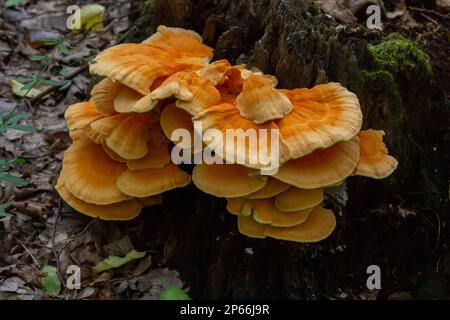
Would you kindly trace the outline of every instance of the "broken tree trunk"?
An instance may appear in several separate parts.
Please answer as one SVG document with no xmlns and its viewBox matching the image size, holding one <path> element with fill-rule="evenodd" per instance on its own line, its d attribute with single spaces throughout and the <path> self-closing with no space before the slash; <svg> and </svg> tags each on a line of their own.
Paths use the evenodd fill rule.
<svg viewBox="0 0 450 320">
<path fill-rule="evenodd" d="M 351 177 L 347 183 L 349 200 L 345 207 L 334 201 L 328 204 L 337 212 L 338 225 L 333 235 L 323 242 L 307 245 L 278 241 L 270 239 L 262 240 L 246 238 L 238 233 L 235 218 L 225 211 L 225 200 L 211 197 L 192 187 L 168 193 L 162 206 L 149 209 L 138 219 L 128 223 L 131 236 L 146 249 L 155 249 L 154 261 L 178 269 L 189 287 L 192 298 L 255 298 L 271 299 L 294 298 L 326 298 L 335 295 L 341 291 L 358 293 L 365 288 L 367 265 L 376 264 L 381 267 L 383 278 L 383 289 L 380 294 L 388 295 L 394 288 L 414 289 L 412 279 L 427 260 L 436 243 L 433 213 L 426 212 L 436 195 L 440 195 L 442 178 L 432 169 L 446 167 L 433 154 L 433 147 L 444 147 L 445 120 L 440 109 L 443 100 L 438 87 L 432 85 L 432 76 L 418 72 L 404 71 L 393 74 L 377 69 L 368 50 L 368 41 L 383 38 L 378 34 L 347 33 L 309 1 L 292 1 L 210 0 L 204 1 L 182 0 L 166 1 L 144 1 L 153 14 L 147 14 L 152 23 L 138 31 L 143 38 L 152 33 L 157 25 L 176 26 L 193 29 L 203 36 L 205 43 L 216 49 L 214 59 L 227 59 L 233 63 L 246 63 L 248 67 L 256 67 L 279 78 L 279 88 L 310 87 L 316 84 L 331 81 L 339 82 L 359 96 L 364 115 L 364 128 L 384 129 L 389 150 L 400 162 L 399 170 L 386 181 L 371 181 L 365 178 Z M 414 218 L 403 220 L 394 213 L 401 209 L 400 205 L 409 204 L 419 210 Z M 441 242 L 448 239 L 442 230 Z"/>
</svg>

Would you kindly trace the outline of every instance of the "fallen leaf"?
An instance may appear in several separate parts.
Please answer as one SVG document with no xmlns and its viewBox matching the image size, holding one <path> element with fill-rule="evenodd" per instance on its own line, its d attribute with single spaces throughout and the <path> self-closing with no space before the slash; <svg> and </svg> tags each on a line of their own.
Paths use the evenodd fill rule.
<svg viewBox="0 0 450 320">
<path fill-rule="evenodd" d="M 318 4 L 323 12 L 331 16 L 337 20 L 343 23 L 349 24 L 353 24 L 357 23 L 357 19 L 356 18 L 349 9 L 343 6 L 342 6 L 334 0 L 315 0 L 315 3 Z"/>
<path fill-rule="evenodd" d="M 102 272 L 113 268 L 117 268 L 133 260 L 141 258 L 145 256 L 146 252 L 140 252 L 135 250 L 131 250 L 125 257 L 111 256 L 110 256 L 101 262 L 99 263 L 94 267 L 93 266 L 93 271 L 96 273 Z"/>
<path fill-rule="evenodd" d="M 71 16 L 71 20 L 69 22 L 71 26 L 76 26 L 76 21 L 73 20 L 80 17 L 80 26 L 86 29 L 94 32 L 100 30 L 104 28 L 103 23 L 103 16 L 105 11 L 105 7 L 101 5 L 95 4 L 90 4 L 82 7 L 79 13 L 79 16 L 77 16 L 77 13 Z"/>
<path fill-rule="evenodd" d="M 123 256 L 125 255 L 132 250 L 133 250 L 133 246 L 128 236 L 124 236 L 118 240 L 110 243 L 104 246 L 103 249 L 108 256 Z"/>
<path fill-rule="evenodd" d="M 143 261 L 142 260 L 136 268 L 133 274 L 135 276 L 139 276 L 141 275 L 151 266 L 152 262 L 152 258 L 149 254 Z"/>
<path fill-rule="evenodd" d="M 78 292 L 77 299 L 82 300 L 80 299 L 85 299 L 91 297 L 96 292 L 95 288 L 91 287 L 85 287 L 87 288 L 83 288 L 79 293 Z"/>
<path fill-rule="evenodd" d="M 0 292 L 11 292 L 20 293 L 20 288 L 21 288 L 25 285 L 25 281 L 18 277 L 13 277 L 9 278 L 4 280 L 5 281 L 0 282 Z"/>
<path fill-rule="evenodd" d="M 46 265 L 42 270 L 44 274 L 44 276 L 42 280 L 42 285 L 45 291 L 51 296 L 55 297 L 59 295 L 61 288 L 61 283 L 58 276 L 56 267 Z"/>
<path fill-rule="evenodd" d="M 36 287 L 41 287 L 42 283 L 42 275 L 40 270 L 31 265 L 22 265 L 18 266 L 13 266 L 11 269 L 11 273 L 18 276 L 26 282 Z"/>
<path fill-rule="evenodd" d="M 23 0 L 6 0 L 4 4 L 5 7 L 7 8 L 15 6 L 18 6 L 22 4 Z"/>
<path fill-rule="evenodd" d="M 23 97 L 32 98 L 40 94 L 41 92 L 40 90 L 35 88 L 27 89 L 22 89 L 25 85 L 16 80 L 12 79 L 10 81 L 10 85 L 12 90 L 14 94 L 20 97 Z"/>
<path fill-rule="evenodd" d="M 169 287 L 164 290 L 160 296 L 160 300 L 190 300 L 190 297 L 181 289 L 177 287 Z"/>
</svg>

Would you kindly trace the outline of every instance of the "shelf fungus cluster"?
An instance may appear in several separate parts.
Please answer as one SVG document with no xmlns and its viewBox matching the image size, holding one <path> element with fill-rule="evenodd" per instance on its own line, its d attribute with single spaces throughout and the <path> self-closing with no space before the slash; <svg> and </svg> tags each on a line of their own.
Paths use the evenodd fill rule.
<svg viewBox="0 0 450 320">
<path fill-rule="evenodd" d="M 143 207 L 159 203 L 163 192 L 190 184 L 191 177 L 177 166 L 174 155 L 178 154 L 195 164 L 192 180 L 196 187 L 208 194 L 227 199 L 227 211 L 236 216 L 241 234 L 256 238 L 268 237 L 297 242 L 315 242 L 327 238 L 335 228 L 336 220 L 332 211 L 323 207 L 325 188 L 342 184 L 349 176 L 357 175 L 380 179 L 389 176 L 397 166 L 397 161 L 389 155 L 383 140 L 384 131 L 362 129 L 362 114 L 357 97 L 338 83 L 321 84 L 309 89 L 278 89 L 276 77 L 239 65 L 234 66 L 225 60 L 210 62 L 213 50 L 203 44 L 200 36 L 193 31 L 160 26 L 155 34 L 140 44 L 123 44 L 112 47 L 99 54 L 90 66 L 90 72 L 105 77 L 93 88 L 91 100 L 69 106 L 65 115 L 73 143 L 65 153 L 61 172 L 56 188 L 63 199 L 79 212 L 104 219 L 126 220 L 135 217 Z"/>
</svg>

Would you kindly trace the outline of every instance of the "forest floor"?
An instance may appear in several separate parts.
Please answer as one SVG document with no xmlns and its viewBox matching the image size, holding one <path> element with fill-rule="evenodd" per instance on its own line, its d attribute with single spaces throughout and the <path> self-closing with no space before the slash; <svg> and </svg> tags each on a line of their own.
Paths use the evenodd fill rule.
<svg viewBox="0 0 450 320">
<path fill-rule="evenodd" d="M 0 134 L 0 180 L 8 174 L 19 178 L 0 182 L 0 299 L 159 299 L 161 292 L 168 287 L 179 287 L 189 292 L 197 292 L 193 298 L 206 296 L 191 286 L 189 279 L 183 276 L 186 270 L 174 270 L 170 260 L 177 244 L 176 235 L 159 232 L 156 225 L 149 231 L 143 230 L 154 214 L 151 209 L 132 222 L 123 223 L 107 222 L 89 218 L 75 212 L 61 201 L 53 187 L 60 169 L 63 152 L 71 143 L 63 115 L 69 105 L 88 99 L 94 80 L 87 70 L 86 65 L 99 52 L 121 41 L 132 29 L 130 2 L 98 1 L 106 7 L 103 30 L 72 33 L 66 27 L 67 14 L 66 9 L 74 1 L 17 1 L 18 5 L 6 7 L 14 1 L 0 1 L 0 113 L 6 120 L 8 115 L 24 112 L 16 124 L 34 128 L 33 132 L 21 127 L 9 128 Z M 432 248 L 425 248 L 434 258 L 422 258 L 423 265 L 413 266 L 404 273 L 407 278 L 415 271 L 411 286 L 405 286 L 406 278 L 390 281 L 390 291 L 383 298 L 409 299 L 414 296 L 450 298 L 450 253 L 435 256 L 437 248 L 448 249 L 447 244 L 442 244 L 441 230 L 450 219 L 444 221 L 431 214 L 429 225 L 417 229 L 416 237 L 412 236 L 418 223 L 414 209 L 401 207 L 394 211 L 399 214 L 386 217 L 386 213 L 374 213 L 370 219 L 381 222 L 392 238 L 398 230 L 401 238 L 407 232 L 409 240 L 420 242 L 426 237 L 432 244 Z M 411 8 L 406 6 L 399 9 L 397 17 L 386 21 L 385 32 L 401 31 L 420 43 L 425 52 L 429 54 L 441 77 L 450 81 L 449 38 L 450 15 L 433 7 Z M 332 299 L 379 299 L 378 291 L 366 291 L 348 277 L 340 283 L 333 282 L 324 295 Z M 110 256 L 126 256 L 136 248 L 139 254 L 124 265 L 112 265 L 108 271 L 96 273 L 91 268 Z M 82 290 L 72 290 L 66 287 L 67 269 L 71 265 L 81 266 Z M 24 84 L 38 82 L 31 90 L 20 88 L 21 84 L 11 83 L 12 78 Z M 411 247 L 421 247 L 421 243 L 411 243 Z"/>
</svg>

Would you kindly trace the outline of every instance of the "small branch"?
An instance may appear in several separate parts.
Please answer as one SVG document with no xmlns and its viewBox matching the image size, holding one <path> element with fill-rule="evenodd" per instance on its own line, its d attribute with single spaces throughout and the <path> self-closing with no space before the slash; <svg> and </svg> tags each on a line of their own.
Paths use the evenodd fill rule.
<svg viewBox="0 0 450 320">
<path fill-rule="evenodd" d="M 415 7 L 409 7 L 407 8 L 413 11 L 425 13 L 433 14 L 440 17 L 444 19 L 450 19 L 450 16 L 448 14 L 446 15 L 440 13 L 433 10 L 421 8 Z"/>
<path fill-rule="evenodd" d="M 58 90 L 61 86 L 51 86 L 36 96 L 32 98 L 28 101 L 33 105 L 38 102 L 44 97 L 51 93 Z M 80 67 L 65 77 L 64 76 L 64 80 L 70 80 L 72 79 L 81 73 L 88 69 L 89 65 L 87 64 Z"/>
<path fill-rule="evenodd" d="M 420 15 L 424 17 L 426 19 L 434 24 L 438 25 L 439 27 L 440 25 L 438 22 L 427 15 L 423 13 L 420 13 Z"/>
<path fill-rule="evenodd" d="M 98 221 L 97 219 L 92 219 L 84 228 L 82 231 L 75 235 L 66 243 L 63 246 L 59 251 L 58 249 L 58 258 L 61 253 L 68 245 L 81 236 L 86 233 L 90 226 L 94 223 Z"/>
<path fill-rule="evenodd" d="M 18 241 L 20 244 L 32 259 L 33 261 L 39 268 L 40 269 L 42 268 L 38 261 L 37 260 L 34 256 L 23 243 L 22 241 L 18 240 Z"/>
</svg>

